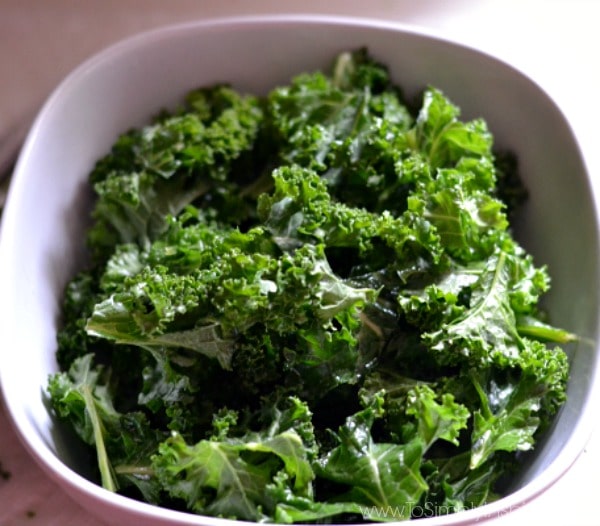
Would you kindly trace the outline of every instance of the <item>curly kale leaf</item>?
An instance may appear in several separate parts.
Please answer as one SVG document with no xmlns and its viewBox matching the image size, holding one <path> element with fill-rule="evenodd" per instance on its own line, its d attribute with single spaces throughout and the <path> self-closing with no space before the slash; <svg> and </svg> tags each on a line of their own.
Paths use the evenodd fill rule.
<svg viewBox="0 0 600 526">
<path fill-rule="evenodd" d="M 115 491 L 118 487 L 112 467 L 106 451 L 105 436 L 104 430 L 109 422 L 114 423 L 120 417 L 114 408 L 106 385 L 99 383 L 101 375 L 99 371 L 92 368 L 93 355 L 88 354 L 75 360 L 68 373 L 58 373 L 50 378 L 49 389 L 54 409 L 61 418 L 69 419 L 78 435 L 87 443 L 96 447 L 99 470 L 102 478 L 102 485 L 107 489 Z"/>
<path fill-rule="evenodd" d="M 455 402 L 452 394 L 448 393 L 441 394 L 441 400 L 437 400 L 438 396 L 435 391 L 426 385 L 417 385 L 407 394 L 406 413 L 417 419 L 417 434 L 425 445 L 425 450 L 429 449 L 433 443 L 440 439 L 447 441 L 457 446 L 460 444 L 458 438 L 461 430 L 467 427 L 467 423 L 470 413 L 466 407 Z"/>
<path fill-rule="evenodd" d="M 527 451 L 533 448 L 539 432 L 547 427 L 551 418 L 565 401 L 566 386 L 568 375 L 568 363 L 566 354 L 560 348 L 550 349 L 540 342 L 525 340 L 525 348 L 520 354 L 517 365 L 509 371 L 507 379 L 484 372 L 471 372 L 471 378 L 481 401 L 480 409 L 474 413 L 474 421 L 471 463 L 472 468 L 478 467 L 495 451 Z"/>
<path fill-rule="evenodd" d="M 370 404 L 361 411 L 348 418 L 345 425 L 340 428 L 337 434 L 338 445 L 318 461 L 317 475 L 339 485 L 341 491 L 332 500 L 339 502 L 357 503 L 365 507 L 366 519 L 371 508 L 375 510 L 396 507 L 410 511 L 408 504 L 417 502 L 427 486 L 420 472 L 420 465 L 423 453 L 423 444 L 419 439 L 403 444 L 377 442 L 373 439 L 372 430 L 375 421 L 383 417 L 385 412 L 383 396 L 374 396 Z"/>
<path fill-rule="evenodd" d="M 91 352 L 97 349 L 96 340 L 87 334 L 85 327 L 88 318 L 93 311 L 95 304 L 102 298 L 97 275 L 89 271 L 80 271 L 67 285 L 64 291 L 61 305 L 63 321 L 57 333 L 57 349 L 56 356 L 61 369 L 66 370 L 75 359 Z"/>
<path fill-rule="evenodd" d="M 325 177 L 334 189 L 335 196 L 349 204 L 381 211 L 387 208 L 402 209 L 405 189 L 395 167 L 401 161 L 410 139 L 407 133 L 413 122 L 413 118 L 402 101 L 397 89 L 391 84 L 385 67 L 372 61 L 362 49 L 353 53 L 342 53 L 336 59 L 331 77 L 320 72 L 303 74 L 294 78 L 289 85 L 277 88 L 269 94 L 267 110 L 270 125 L 280 146 L 279 150 L 284 164 L 298 165 L 315 171 Z"/>
<path fill-rule="evenodd" d="M 196 92 L 189 97 L 189 104 L 197 110 L 169 116 L 140 130 L 134 130 L 122 136 L 117 142 L 111 154 L 99 161 L 90 177 L 98 197 L 93 213 L 94 225 L 89 234 L 91 247 L 100 255 L 108 255 L 116 244 L 133 243 L 147 247 L 165 228 L 164 218 L 168 215 L 176 215 L 189 204 L 204 199 L 223 203 L 224 196 L 237 187 L 230 177 L 237 161 L 251 151 L 260 130 L 263 112 L 256 97 L 240 95 L 227 87 L 218 86 Z M 218 102 L 210 112 L 203 111 L 207 99 Z M 229 208 L 244 208 L 243 200 Z"/>
<path fill-rule="evenodd" d="M 290 254 L 282 252 L 277 258 L 266 252 L 251 252 L 248 248 L 267 243 L 262 230 L 257 229 L 244 233 L 231 229 L 211 238 L 211 248 L 206 249 L 195 234 L 203 232 L 203 228 L 192 224 L 189 236 L 185 228 L 177 228 L 179 238 L 194 241 L 187 250 L 184 243 L 179 245 L 180 251 L 170 250 L 168 240 L 160 238 L 150 248 L 146 258 L 154 264 L 122 279 L 123 273 L 111 271 L 105 281 L 111 276 L 116 277 L 115 292 L 97 304 L 87 323 L 88 334 L 122 343 L 150 348 L 159 353 L 165 348 L 183 348 L 217 359 L 225 369 L 230 369 L 233 354 L 240 337 L 258 324 L 266 334 L 292 333 L 297 335 L 296 354 L 300 363 L 320 368 L 331 361 L 326 369 L 332 374 L 344 353 L 339 352 L 340 346 L 354 352 L 357 323 L 353 322 L 363 305 L 373 300 L 376 291 L 351 286 L 333 273 L 320 246 L 307 245 Z M 194 272 L 180 273 L 182 266 L 188 271 L 192 260 L 195 267 Z M 353 361 L 346 360 L 345 370 L 353 366 Z M 341 325 L 339 330 L 334 327 L 333 323 Z M 213 256 L 207 257 L 206 250 Z"/>
<path fill-rule="evenodd" d="M 413 259 L 417 254 L 436 259 L 440 251 L 437 235 L 427 222 L 409 212 L 397 218 L 388 213 L 376 214 L 361 208 L 352 207 L 333 199 L 324 180 L 311 170 L 298 167 L 283 167 L 273 172 L 274 188 L 272 194 L 263 194 L 258 201 L 258 213 L 265 226 L 271 233 L 278 246 L 283 250 L 291 250 L 307 243 L 321 243 L 329 249 L 339 248 L 354 249 L 359 258 L 355 264 L 371 259 L 376 261 L 370 265 L 384 264 L 386 258 Z M 384 246 L 388 249 L 383 256 L 378 253 Z"/>
<path fill-rule="evenodd" d="M 535 267 L 530 256 L 526 256 L 521 248 L 512 242 L 505 241 L 504 246 L 500 245 L 478 270 L 475 266 L 471 266 L 472 277 L 478 277 L 468 287 L 468 298 L 460 309 L 454 309 L 456 316 L 441 320 L 438 330 L 423 332 L 423 338 L 428 347 L 437 353 L 443 363 L 457 363 L 465 360 L 475 366 L 495 363 L 501 367 L 514 364 L 525 345 L 518 329 L 517 320 L 517 312 L 533 312 L 541 294 L 548 289 L 548 279 L 545 269 Z M 456 301 L 456 294 L 442 299 L 450 304 Z M 414 307 L 415 302 L 407 301 L 405 297 L 400 303 Z M 427 309 L 428 301 L 420 302 L 422 308 Z"/>
<path fill-rule="evenodd" d="M 174 434 L 161 445 L 152 462 L 154 472 L 172 497 L 183 499 L 189 508 L 199 513 L 255 521 L 263 520 L 274 514 L 274 502 L 269 499 L 269 486 L 285 477 L 287 489 L 295 495 L 306 498 L 313 496 L 311 482 L 314 477 L 309 455 L 314 439 L 307 425 L 310 421 L 310 413 L 308 407 L 297 399 L 290 399 L 287 407 L 277 411 L 269 428 L 237 437 L 228 435 L 230 425 L 236 423 L 236 416 L 230 413 L 225 423 L 223 414 L 216 424 L 217 435 L 192 445 L 188 445 L 179 434 Z"/>
<path fill-rule="evenodd" d="M 93 365 L 93 354 L 87 354 L 74 360 L 68 372 L 56 373 L 50 377 L 48 389 L 53 407 L 59 417 L 70 422 L 76 432 L 86 444 L 93 446 L 96 452 L 97 464 L 103 487 L 111 491 L 116 491 L 132 485 L 137 487 L 148 501 L 157 502 L 159 490 L 155 481 L 150 479 L 150 458 L 164 437 L 164 433 L 153 430 L 144 415 L 140 412 L 120 413 L 114 407 L 111 390 L 106 377 L 106 371 L 101 367 Z"/>
<path fill-rule="evenodd" d="M 471 157 L 475 158 L 491 156 L 491 151 L 493 138 L 489 131 L 485 122 L 481 118 L 468 122 L 464 122 L 459 119 L 460 109 L 449 101 L 442 92 L 434 88 L 429 88 L 424 93 L 422 105 L 416 120 L 415 133 L 415 138 L 420 151 L 425 155 L 433 169 L 444 167 L 452 167 L 462 159 Z"/>
<path fill-rule="evenodd" d="M 468 170 L 438 170 L 435 179 L 418 181 L 414 192 L 408 197 L 408 208 L 431 223 L 435 229 L 447 254 L 458 260 L 466 262 L 486 258 L 502 239 L 501 233 L 505 231 L 508 225 L 504 212 L 504 204 L 489 194 L 489 189 L 482 189 L 477 186 L 474 174 Z"/>
</svg>

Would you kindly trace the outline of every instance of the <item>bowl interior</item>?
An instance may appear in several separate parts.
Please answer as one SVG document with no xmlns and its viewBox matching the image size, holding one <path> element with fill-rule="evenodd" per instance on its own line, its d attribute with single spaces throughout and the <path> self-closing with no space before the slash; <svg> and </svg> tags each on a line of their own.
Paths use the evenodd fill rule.
<svg viewBox="0 0 600 526">
<path fill-rule="evenodd" d="M 81 264 L 90 198 L 85 179 L 95 161 L 108 150 L 120 132 L 147 122 L 159 109 L 176 105 L 190 88 L 225 81 L 242 90 L 261 94 L 301 72 L 327 67 L 335 53 L 367 45 L 372 55 L 389 65 L 394 80 L 412 97 L 429 84 L 440 88 L 462 108 L 464 118 L 484 116 L 499 146 L 517 153 L 522 175 L 532 195 L 517 224 L 518 237 L 539 263 L 547 264 L 554 284 L 545 301 L 553 322 L 595 342 L 598 328 L 598 237 L 595 211 L 585 167 L 575 139 L 560 110 L 536 84 L 508 65 L 475 50 L 412 29 L 372 22 L 327 18 L 279 17 L 192 23 L 149 33 L 112 47 L 78 68 L 52 95 L 35 122 L 18 163 L 3 220 L 0 261 L 0 284 L 2 292 L 0 379 L 9 411 L 23 440 L 39 462 L 71 489 L 82 486 L 89 495 L 92 490 L 71 468 L 78 471 L 78 456 L 67 433 L 49 418 L 43 396 L 48 374 L 55 371 L 55 335 L 63 286 Z M 515 485 L 519 498 L 526 499 L 558 477 L 583 448 L 591 418 L 590 395 L 597 373 L 597 360 L 593 342 L 571 348 L 572 374 L 568 401 L 547 440 L 541 444 Z M 107 501 L 123 508 L 129 505 L 111 495 Z M 150 516 L 158 513 L 142 506 L 137 510 Z M 197 523 L 190 516 L 180 524 Z"/>
</svg>

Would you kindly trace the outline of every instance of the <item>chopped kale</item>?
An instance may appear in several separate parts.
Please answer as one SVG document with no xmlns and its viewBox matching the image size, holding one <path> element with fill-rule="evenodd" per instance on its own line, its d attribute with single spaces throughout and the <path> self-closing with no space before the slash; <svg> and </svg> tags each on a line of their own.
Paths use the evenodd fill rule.
<svg viewBox="0 0 600 526">
<path fill-rule="evenodd" d="M 193 90 L 177 111 L 161 113 L 151 125 L 124 133 L 89 176 L 97 195 L 88 241 L 92 259 L 66 287 L 57 353 L 61 371 L 49 378 L 48 390 L 55 413 L 68 422 L 95 454 L 99 482 L 106 488 L 156 504 L 200 514 L 266 523 L 381 521 L 418 518 L 418 509 L 447 513 L 482 505 L 498 497 L 497 481 L 519 465 L 518 455 L 532 449 L 565 400 L 569 365 L 562 345 L 577 337 L 550 324 L 538 304 L 550 285 L 549 275 L 515 239 L 508 219 L 525 198 L 514 157 L 494 152 L 493 137 L 484 120 L 462 121 L 459 108 L 434 86 L 425 88 L 418 111 L 411 111 L 384 67 L 362 50 L 338 55 L 330 72 L 303 73 L 261 98 L 239 93 L 224 85 Z"/>
</svg>

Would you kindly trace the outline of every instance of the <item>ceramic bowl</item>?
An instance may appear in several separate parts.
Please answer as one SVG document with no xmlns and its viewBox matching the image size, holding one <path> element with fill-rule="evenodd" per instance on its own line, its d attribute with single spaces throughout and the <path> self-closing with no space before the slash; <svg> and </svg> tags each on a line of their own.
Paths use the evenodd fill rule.
<svg viewBox="0 0 600 526">
<path fill-rule="evenodd" d="M 17 165 L 2 222 L 0 253 L 0 381 L 8 412 L 23 443 L 46 472 L 82 505 L 111 524 L 224 526 L 233 522 L 163 509 L 107 492 L 86 478 L 68 434 L 50 415 L 43 394 L 49 374 L 56 371 L 55 338 L 63 287 L 82 262 L 90 201 L 86 178 L 96 159 L 106 153 L 120 132 L 147 123 L 156 110 L 175 106 L 187 91 L 198 86 L 225 81 L 242 90 L 260 94 L 302 72 L 327 67 L 335 53 L 366 45 L 374 57 L 389 65 L 393 79 L 410 97 L 429 85 L 437 86 L 462 108 L 464 118 L 484 117 L 499 145 L 517 153 L 520 170 L 531 197 L 516 226 L 518 238 L 540 263 L 548 265 L 553 281 L 552 291 L 545 299 L 554 323 L 583 336 L 589 343 L 568 349 L 572 364 L 568 400 L 548 434 L 505 498 L 483 507 L 440 518 L 423 518 L 421 526 L 473 524 L 520 506 L 540 494 L 567 470 L 585 446 L 593 414 L 591 400 L 598 378 L 597 340 L 599 303 L 598 224 L 585 166 L 575 136 L 559 108 L 537 84 L 513 67 L 478 50 L 414 28 L 367 20 L 330 17 L 278 16 L 201 21 L 155 30 L 118 43 L 84 63 L 62 82 L 47 101 L 31 128 Z"/>
</svg>

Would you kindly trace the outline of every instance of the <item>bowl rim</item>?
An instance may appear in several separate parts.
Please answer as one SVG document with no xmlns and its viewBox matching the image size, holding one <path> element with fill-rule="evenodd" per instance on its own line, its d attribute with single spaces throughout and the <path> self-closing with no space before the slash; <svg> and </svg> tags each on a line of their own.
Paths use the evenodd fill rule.
<svg viewBox="0 0 600 526">
<path fill-rule="evenodd" d="M 163 25 L 122 38 L 93 54 L 77 66 L 51 91 L 34 119 L 16 163 L 0 227 L 0 291 L 8 279 L 5 269 L 11 226 L 18 213 L 13 203 L 20 200 L 19 193 L 24 191 L 19 174 L 35 146 L 35 139 L 52 106 L 61 98 L 64 90 L 102 62 L 154 40 L 168 38 L 170 34 L 185 31 L 201 31 L 248 26 L 291 24 L 331 25 L 405 33 L 471 51 L 508 68 L 535 87 L 553 106 L 555 110 L 563 119 L 566 128 L 572 136 L 587 177 L 585 182 L 593 195 L 589 172 L 580 144 L 569 121 L 551 95 L 535 80 L 521 69 L 490 52 L 439 31 L 416 24 L 361 16 L 304 13 L 285 14 L 266 14 L 210 17 Z M 146 519 L 159 517 L 168 520 L 173 524 L 205 524 L 209 526 L 233 526 L 246 522 L 198 515 L 161 508 L 107 491 L 66 466 L 44 441 L 28 417 L 25 408 L 6 391 L 4 378 L 11 371 L 1 365 L 6 362 L 0 352 L 0 402 L 4 404 L 6 415 L 20 441 L 33 459 L 51 479 L 59 482 L 70 495 L 79 495 L 96 502 L 129 510 Z M 595 426 L 591 416 L 600 399 L 600 386 L 598 380 L 598 361 L 592 375 L 596 380 L 591 383 L 580 412 L 582 416 L 569 436 L 563 449 L 550 464 L 543 469 L 543 477 L 536 477 L 517 490 L 495 501 L 480 507 L 441 517 L 428 517 L 425 522 L 428 526 L 469 524 L 473 521 L 483 521 L 502 516 L 508 512 L 522 507 L 536 498 L 563 476 L 582 454 Z M 598 228 L 598 201 L 593 199 L 595 223 Z M 0 344 L 6 337 L 0 332 Z"/>
</svg>

